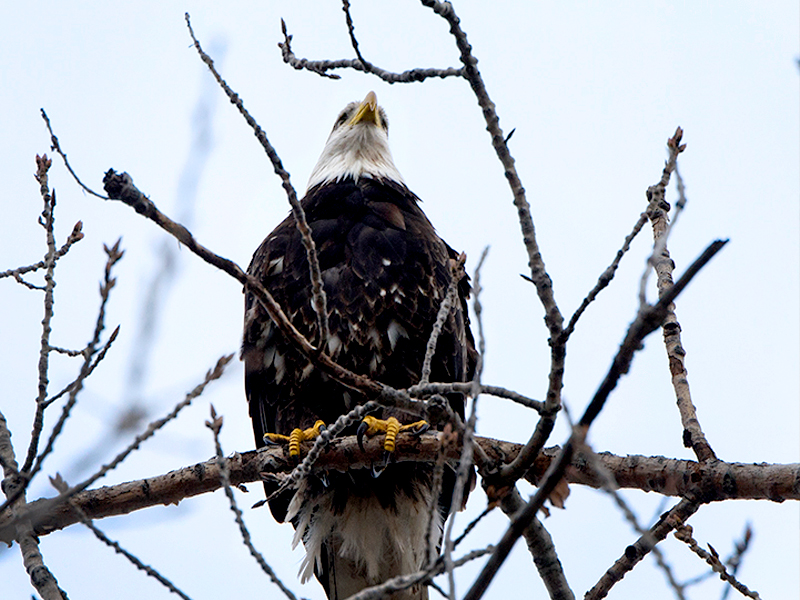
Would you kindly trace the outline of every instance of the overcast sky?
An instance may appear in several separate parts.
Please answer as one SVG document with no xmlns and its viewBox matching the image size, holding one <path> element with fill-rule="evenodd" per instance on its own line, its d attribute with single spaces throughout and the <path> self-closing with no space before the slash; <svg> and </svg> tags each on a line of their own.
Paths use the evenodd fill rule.
<svg viewBox="0 0 800 600">
<path fill-rule="evenodd" d="M 694 402 L 707 437 L 721 460 L 744 462 L 798 463 L 800 331 L 798 6 L 796 1 L 679 3 L 459 2 L 455 4 L 506 133 L 516 130 L 510 146 L 532 207 L 538 238 L 562 313 L 569 317 L 609 263 L 646 204 L 645 189 L 658 181 L 666 157 L 665 142 L 680 124 L 688 146 L 679 163 L 689 202 L 669 243 L 678 274 L 715 238 L 732 240 L 679 299 L 677 306 Z M 440 234 L 456 249 L 466 251 L 470 271 L 484 246 L 491 246 L 482 281 L 487 354 L 484 380 L 541 399 L 546 391 L 549 353 L 540 303 L 523 274 L 527 263 L 512 198 L 467 82 L 455 79 L 391 86 L 361 73 L 342 71 L 339 82 L 289 68 L 280 57 L 280 17 L 286 19 L 298 57 L 352 58 L 340 3 L 334 2 L 58 2 L 5 2 L 0 9 L 0 223 L 0 271 L 40 260 L 45 250 L 34 157 L 51 149 L 38 109 L 45 108 L 74 167 L 88 185 L 99 190 L 108 167 L 127 172 L 163 211 L 190 226 L 200 242 L 245 267 L 258 244 L 289 211 L 284 192 L 251 131 L 214 83 L 190 43 L 182 14 L 190 12 L 196 34 L 275 145 L 301 193 L 340 108 L 373 89 L 389 114 L 394 160 Z M 138 400 L 149 420 L 165 415 L 223 354 L 238 351 L 242 313 L 241 286 L 192 255 L 127 207 L 83 194 L 56 159 L 49 178 L 58 195 L 56 234 L 60 243 L 79 219 L 87 236 L 59 264 L 53 344 L 81 348 L 91 336 L 105 257 L 101 246 L 121 238 L 125 252 L 107 313 L 109 330 L 120 323 L 120 337 L 82 395 L 69 424 L 28 497 L 54 494 L 43 475 L 60 472 L 72 482 L 89 473 L 78 464 L 106 461 L 136 434 L 119 439 L 110 431 L 121 410 Z M 222 493 L 98 522 L 100 527 L 194 598 L 279 596 L 243 547 Z M 681 427 L 660 334 L 652 335 L 592 429 L 589 439 L 595 450 L 693 459 L 681 442 Z M 741 501 L 703 507 L 692 520 L 696 538 L 726 555 L 749 521 L 756 534 L 738 576 L 765 598 L 797 597 L 800 554 L 798 504 Z M 214 442 L 205 426 L 210 401 L 225 420 L 221 440 L 227 453 L 253 448 L 238 360 L 223 379 L 101 483 L 106 485 L 154 475 L 210 458 Z M 580 414 L 597 387 L 637 307 L 637 286 L 653 238 L 645 227 L 610 287 L 586 313 L 569 345 L 563 398 L 573 414 Z M 352 8 L 364 57 L 385 69 L 461 66 L 445 21 L 417 3 L 359 1 Z M 565 509 L 545 519 L 574 592 L 580 598 L 637 537 L 605 494 L 575 487 Z M 0 280 L 0 359 L 3 387 L 0 409 L 9 421 L 18 460 L 24 458 L 33 416 L 42 310 L 41 294 Z M 168 598 L 169 592 L 96 541 L 85 528 L 77 526 L 41 540 L 45 560 L 71 598 Z M 325 596 L 315 581 L 302 587 L 296 578 L 301 552 L 290 553 L 291 526 L 275 524 L 267 510 L 245 510 L 245 518 L 263 555 L 296 594 L 317 600 Z M 520 442 L 527 440 L 537 417 L 503 400 L 481 397 L 479 434 Z M 523 543 L 517 546 L 486 597 L 546 597 Z M 614 598 L 674 599 L 650 557 L 613 589 Z M 146 295 L 166 251 L 175 261 L 162 290 L 152 354 L 137 345 Z M 0 552 L 0 590 L 4 598 L 30 598 L 31 589 L 16 547 Z M 662 548 L 680 581 L 705 571 L 683 545 L 670 537 Z M 482 523 L 466 544 L 479 547 L 497 540 L 508 523 L 499 512 Z M 625 492 L 645 525 L 663 509 L 657 495 Z M 76 362 L 57 357 L 49 377 L 54 392 L 74 377 Z M 485 497 L 475 491 L 467 512 L 456 517 L 461 527 L 484 508 Z M 718 597 L 722 585 L 714 579 L 689 592 L 689 598 Z M 257 485 L 238 496 L 246 509 L 262 496 Z M 130 365 L 138 356 L 145 375 L 132 384 Z M 461 596 L 481 561 L 457 579 Z M 563 443 L 568 431 L 561 421 L 549 443 Z"/>
</svg>

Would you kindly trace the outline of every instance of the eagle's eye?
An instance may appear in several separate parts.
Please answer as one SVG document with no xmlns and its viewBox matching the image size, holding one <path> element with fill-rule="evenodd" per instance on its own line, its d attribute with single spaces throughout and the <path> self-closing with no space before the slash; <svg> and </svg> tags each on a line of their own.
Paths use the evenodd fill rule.
<svg viewBox="0 0 800 600">
<path fill-rule="evenodd" d="M 350 117 L 352 111 L 346 109 L 341 112 L 334 125 L 334 129 L 336 129 L 345 123 Z"/>
</svg>

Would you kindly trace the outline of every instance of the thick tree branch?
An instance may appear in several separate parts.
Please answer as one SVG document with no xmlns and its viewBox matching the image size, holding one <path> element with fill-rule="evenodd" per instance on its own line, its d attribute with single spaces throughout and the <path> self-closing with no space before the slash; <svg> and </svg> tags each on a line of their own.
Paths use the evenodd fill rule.
<svg viewBox="0 0 800 600">
<path fill-rule="evenodd" d="M 717 461 L 701 464 L 693 461 L 635 455 L 619 456 L 607 453 L 598 453 L 599 460 L 614 477 L 620 487 L 680 497 L 692 492 L 705 503 L 735 499 L 769 500 L 776 502 L 800 499 L 800 464 L 748 464 Z M 218 463 L 213 459 L 161 475 L 81 492 L 71 498 L 92 519 L 125 514 L 151 506 L 177 504 L 184 499 L 221 489 Z M 279 478 L 288 476 L 294 465 L 280 446 L 234 454 L 227 458 L 231 485 L 261 481 L 261 473 L 270 473 Z M 312 467 L 317 470 L 345 470 L 349 468 L 368 468 L 383 456 L 382 438 L 364 439 L 365 453 L 361 451 L 354 435 L 333 440 L 329 448 L 321 453 Z M 51 498 L 37 500 L 27 505 L 28 517 L 34 524 L 34 534 L 42 536 L 80 521 L 68 505 Z M 429 432 L 417 438 L 402 434 L 398 437 L 395 460 L 435 462 L 440 448 L 439 433 Z M 566 469 L 564 477 L 570 483 L 599 488 L 604 484 L 584 458 L 576 457 Z M 476 436 L 476 443 L 491 459 L 506 460 L 513 458 L 523 447 L 519 444 Z M 541 453 L 525 476 L 528 481 L 538 485 L 562 449 L 556 446 Z M 10 516 L 4 515 L 0 520 L 0 541 L 10 543 L 15 537 Z M 460 445 L 451 445 L 446 448 L 446 459 L 454 466 L 460 455 Z M 308 443 L 302 447 L 306 453 L 312 445 Z"/>
</svg>

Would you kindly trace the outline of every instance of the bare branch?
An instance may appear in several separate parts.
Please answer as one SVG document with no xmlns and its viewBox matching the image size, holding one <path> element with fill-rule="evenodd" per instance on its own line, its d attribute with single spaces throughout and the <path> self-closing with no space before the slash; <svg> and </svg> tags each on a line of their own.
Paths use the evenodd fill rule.
<svg viewBox="0 0 800 600">
<path fill-rule="evenodd" d="M 715 549 L 709 544 L 710 552 L 703 550 L 692 536 L 693 532 L 692 527 L 688 525 L 677 526 L 674 536 L 679 540 L 687 544 L 693 552 L 711 566 L 714 572 L 718 573 L 720 578 L 742 594 L 753 599 L 760 600 L 759 594 L 755 591 L 750 589 L 738 581 L 732 574 L 728 573 L 723 563 L 719 560 L 719 556 Z"/>
<path fill-rule="evenodd" d="M 535 566 L 547 590 L 551 600 L 574 600 L 574 594 L 569 586 L 550 534 L 538 518 L 534 517 L 531 522 L 524 530 L 522 534 L 533 557 Z M 514 518 L 517 513 L 523 508 L 525 504 L 515 486 L 503 497 L 500 504 L 504 513 L 510 518 Z"/>
<path fill-rule="evenodd" d="M 647 192 L 648 204 L 648 212 L 659 211 L 663 213 L 663 219 L 660 215 L 648 215 L 654 222 L 654 216 L 660 217 L 653 224 L 655 241 L 653 250 L 646 263 L 657 271 L 659 263 L 670 260 L 668 252 L 664 256 L 667 240 L 671 229 L 666 216 L 671 207 L 665 198 L 666 190 L 672 172 L 676 170 L 678 155 L 685 150 L 686 146 L 680 144 L 683 132 L 679 126 L 674 135 L 667 140 L 669 157 L 662 171 L 662 176 L 657 184 L 648 188 Z M 640 305 L 647 305 L 646 294 L 646 286 L 650 273 L 649 268 L 644 270 L 640 281 L 639 296 Z M 685 206 L 685 198 L 679 204 L 679 210 Z"/>
<path fill-rule="evenodd" d="M 601 578 L 595 586 L 585 594 L 584 600 L 598 600 L 607 596 L 610 589 L 638 564 L 659 542 L 664 540 L 670 531 L 681 525 L 687 519 L 698 510 L 700 503 L 687 499 L 683 499 L 660 519 L 646 534 L 642 536 L 633 544 L 627 547 L 623 555 L 615 563 Z"/>
<path fill-rule="evenodd" d="M 480 302 L 480 296 L 482 289 L 480 279 L 481 270 L 488 252 L 488 246 L 483 251 L 475 268 L 473 288 L 473 308 L 478 330 L 478 354 L 472 381 L 472 388 L 471 392 L 472 400 L 471 411 L 463 433 L 463 446 L 456 473 L 456 478 L 452 498 L 452 506 L 456 509 L 461 507 L 467 494 L 468 482 L 474 471 L 473 460 L 475 431 L 477 420 L 477 406 L 485 352 L 485 342 L 482 323 L 482 306 Z M 451 600 L 455 600 L 455 585 L 452 554 L 454 547 L 452 536 L 455 518 L 450 518 L 445 531 L 443 559 L 450 585 L 449 590 Z M 453 281 L 457 281 L 455 269 L 453 275 Z"/>
<path fill-rule="evenodd" d="M 104 345 L 96 355 L 87 370 L 85 374 L 79 374 L 79 379 L 84 380 L 89 377 L 99 364 L 105 357 L 108 351 L 115 340 L 119 332 L 119 325 L 112 333 L 111 335 Z M 48 406 L 67 393 L 71 393 L 78 383 L 78 379 L 76 379 L 55 395 L 49 398 L 45 402 L 45 406 Z"/>
<path fill-rule="evenodd" d="M 377 600 L 385 598 L 387 593 L 403 590 L 424 582 L 445 571 L 444 563 L 440 559 L 432 568 L 405 575 L 395 577 L 375 586 L 367 588 L 349 597 L 348 600 Z M 490 553 L 494 549 L 492 545 L 485 548 L 472 551 L 452 563 L 453 568 L 457 568 L 471 561 Z"/>
<path fill-rule="evenodd" d="M 80 187 L 89 194 L 104 200 L 108 200 L 109 198 L 96 192 L 84 184 L 77 175 L 71 166 L 64 151 L 60 147 L 59 142 L 52 129 L 50 121 L 44 109 L 40 109 L 41 115 L 45 122 L 51 137 L 51 144 L 52 150 L 56 151 L 62 158 L 66 167 L 73 178 Z"/>
<path fill-rule="evenodd" d="M 619 378 L 629 370 L 635 352 L 640 349 L 642 340 L 660 326 L 666 316 L 669 305 L 699 271 L 727 242 L 718 241 L 711 244 L 701 256 L 694 262 L 683 276 L 664 294 L 656 305 L 640 312 L 633 324 L 629 328 L 626 337 L 615 358 L 609 371 L 579 422 L 580 429 L 587 430 L 601 410 L 611 391 L 615 388 Z M 572 458 L 574 450 L 574 444 L 572 436 L 564 446 L 555 462 L 551 465 L 539 489 L 529 502 L 515 517 L 491 557 L 463 600 L 479 600 L 516 541 L 544 503 L 559 482 Z"/>
<path fill-rule="evenodd" d="M 13 277 L 19 282 L 30 287 L 37 289 L 46 289 L 38 286 L 32 286 L 21 280 L 21 275 L 30 272 L 45 268 L 47 262 L 43 260 L 34 264 L 5 271 L 0 273 L 0 279 L 7 277 Z M 78 221 L 64 244 L 55 253 L 55 259 L 56 261 L 64 256 L 74 244 L 83 239 L 84 235 L 82 232 L 82 222 Z"/>
<path fill-rule="evenodd" d="M 143 443 L 167 423 L 176 417 L 180 411 L 191 403 L 193 399 L 200 395 L 209 383 L 221 377 L 225 367 L 234 356 L 231 354 L 220 358 L 214 368 L 208 371 L 204 380 L 190 392 L 186 396 L 168 415 L 161 419 L 151 422 L 143 433 L 137 436 L 131 444 L 110 462 L 102 467 L 94 474 L 87 479 L 50 500 L 56 506 L 69 500 L 115 468 Z M 7 501 L 0 509 L 0 515 L 8 503 Z M 97 517 L 93 513 L 88 513 L 92 519 Z M 85 511 L 87 507 L 81 506 Z"/>
<path fill-rule="evenodd" d="M 103 359 L 118 333 L 120 327 L 116 328 L 99 354 L 94 356 L 99 339 L 105 326 L 105 307 L 108 300 L 110 291 L 115 286 L 115 279 L 111 277 L 111 270 L 115 263 L 122 258 L 124 252 L 119 249 L 120 240 L 111 248 L 105 247 L 108 258 L 105 269 L 105 280 L 100 290 L 101 302 L 97 318 L 93 338 L 82 352 L 84 359 L 76 379 L 55 396 L 49 399 L 37 400 L 37 417 L 42 418 L 44 411 L 57 398 L 68 392 L 69 396 L 56 423 L 51 432 L 44 450 L 38 454 L 30 468 L 24 471 L 24 484 L 17 494 L 24 490 L 40 470 L 45 459 L 51 453 L 58 438 L 77 401 L 77 397 L 83 386 L 85 380 Z M 0 506 L 0 513 L 10 505 L 17 497 L 11 497 Z M 48 344 L 48 353 L 54 349 Z M 38 447 L 38 436 L 35 443 Z M 42 367 L 40 361 L 40 377 Z M 35 442 L 32 438 L 31 445 Z"/>
<path fill-rule="evenodd" d="M 81 366 L 78 377 L 69 386 L 69 397 L 63 408 L 62 412 L 51 433 L 45 448 L 37 458 L 28 476 L 28 482 L 40 470 L 44 460 L 52 452 L 56 440 L 59 436 L 73 408 L 77 401 L 77 397 L 83 387 L 83 383 L 104 356 L 105 352 L 93 363 L 95 350 L 100 341 L 100 337 L 105 327 L 105 311 L 111 289 L 115 286 L 116 279 L 111 276 L 112 267 L 123 257 L 124 253 L 119 247 L 121 242 L 121 237 L 112 248 L 104 247 L 108 257 L 105 268 L 105 275 L 103 284 L 100 289 L 101 300 L 93 336 L 83 353 L 84 360 Z M 118 334 L 119 327 L 117 327 L 104 347 L 106 352 Z M 42 399 L 41 405 L 46 408 L 52 402 Z"/>
<path fill-rule="evenodd" d="M 291 46 L 292 35 L 288 34 L 285 21 L 281 18 L 281 24 L 284 41 L 278 45 L 281 49 L 284 62 L 297 70 L 306 70 L 316 73 L 321 76 L 332 79 L 340 79 L 339 75 L 327 72 L 334 69 L 352 69 L 372 74 L 389 83 L 403 83 L 420 82 L 430 78 L 464 77 L 464 69 L 448 68 L 443 69 L 427 68 L 417 68 L 408 70 L 401 73 L 394 73 L 370 64 L 368 69 L 360 59 L 323 60 L 313 61 L 305 59 L 298 59 L 292 51 Z"/>
<path fill-rule="evenodd" d="M 777 502 L 800 499 L 800 491 L 795 482 L 800 480 L 800 464 L 747 464 L 716 461 L 712 464 L 699 464 L 693 461 L 635 455 L 627 456 L 599 453 L 599 460 L 613 475 L 620 487 L 658 493 L 666 496 L 681 497 L 694 492 L 705 503 L 737 499 L 766 500 Z M 151 506 L 176 504 L 184 499 L 217 490 L 221 487 L 216 458 L 157 476 L 76 493 L 72 499 L 93 519 L 125 514 Z M 368 468 L 384 454 L 382 440 L 377 437 L 364 440 L 364 453 L 360 449 L 355 435 L 332 440 L 314 463 L 314 471 Z M 261 473 L 288 474 L 295 466 L 279 445 L 232 455 L 228 460 L 231 485 L 262 481 Z M 27 511 L 37 536 L 46 535 L 79 521 L 66 504 L 56 497 L 37 500 L 28 504 Z M 397 461 L 435 462 L 441 447 L 440 432 L 428 432 L 418 437 L 400 434 L 393 459 Z M 585 461 L 573 460 L 563 475 L 568 483 L 600 488 L 603 483 Z M 489 438 L 476 437 L 477 447 L 496 460 L 512 458 L 521 450 L 521 445 Z M 540 485 L 550 467 L 560 455 L 562 449 L 557 446 L 542 452 L 525 478 L 535 485 Z M 14 519 L 7 512 L 0 516 L 0 541 L 9 543 L 15 538 Z M 460 447 L 453 445 L 445 449 L 446 461 L 454 468 L 460 455 Z M 301 445 L 301 454 L 307 453 L 312 444 L 305 443 Z"/>
<path fill-rule="evenodd" d="M 584 439 L 579 447 L 579 454 L 583 456 L 594 471 L 603 482 L 602 488 L 613 500 L 625 518 L 636 532 L 643 536 L 649 535 L 647 531 L 640 525 L 636 515 L 618 491 L 618 487 L 611 472 L 602 464 L 597 455 Z M 679 584 L 674 575 L 662 552 L 655 545 L 652 550 L 656 562 L 663 572 L 671 588 L 679 600 L 685 600 L 684 590 L 686 586 Z"/>
<path fill-rule="evenodd" d="M 140 559 L 128 551 L 121 547 L 119 543 L 107 537 L 103 531 L 99 529 L 85 513 L 70 500 L 71 509 L 75 511 L 79 518 L 80 522 L 84 525 L 94 534 L 97 539 L 113 549 L 118 554 L 122 555 L 138 569 L 142 571 L 147 575 L 157 580 L 171 592 L 186 600 L 191 600 L 191 598 L 177 587 L 168 579 L 151 566 L 143 563 Z"/>
<path fill-rule="evenodd" d="M 625 239 L 622 246 L 609 266 L 600 276 L 596 285 L 589 293 L 572 316 L 566 328 L 562 332 L 558 342 L 565 342 L 571 335 L 574 331 L 577 322 L 583 313 L 605 287 L 607 287 L 613 278 L 622 258 L 629 249 L 633 240 L 647 221 L 648 217 L 647 213 L 643 212 L 635 224 L 632 230 Z"/>
<path fill-rule="evenodd" d="M 453 542 L 453 547 L 456 548 L 472 531 L 489 513 L 493 511 L 496 505 L 491 502 L 476 518 L 467 525 L 462 533 Z"/>
<path fill-rule="evenodd" d="M 22 556 L 24 565 L 29 575 L 31 583 L 44 600 L 61 600 L 66 598 L 66 594 L 61 590 L 54 576 L 44 563 L 39 547 L 38 537 L 33 533 L 33 528 L 30 520 L 25 518 L 25 480 L 19 476 L 19 471 L 11 441 L 11 435 L 4 415 L 0 412 L 0 465 L 2 465 L 4 476 L 1 487 L 14 511 L 19 510 L 23 517 L 12 525 L 14 539 L 18 542 Z"/>
<path fill-rule="evenodd" d="M 517 210 L 523 241 L 527 252 L 532 281 L 545 311 L 545 323 L 550 334 L 551 346 L 551 365 L 545 407 L 524 452 L 516 463 L 503 469 L 495 478 L 505 484 L 509 484 L 519 478 L 547 441 L 555 423 L 555 417 L 560 408 L 565 356 L 565 341 L 559 342 L 563 323 L 563 318 L 555 300 L 551 278 L 547 272 L 535 235 L 535 228 L 524 188 L 515 167 L 515 161 L 507 145 L 510 136 L 505 136 L 499 124 L 499 118 L 477 66 L 477 61 L 452 5 L 434 0 L 421 0 L 423 5 L 430 8 L 448 22 L 464 67 L 464 76 L 469 83 L 482 110 L 494 149 L 502 165 L 513 196 L 513 201 Z"/>
<path fill-rule="evenodd" d="M 724 562 L 730 569 L 731 574 L 735 576 L 741 564 L 742 558 L 749 548 L 753 532 L 749 522 L 747 523 L 741 540 L 736 544 L 733 552 L 729 558 Z M 722 595 L 722 600 L 726 600 L 731 587 L 726 587 Z"/>
<path fill-rule="evenodd" d="M 308 258 L 313 297 L 313 306 L 316 314 L 319 340 L 319 346 L 324 347 L 329 338 L 329 329 L 325 295 L 316 248 L 303 208 L 298 200 L 296 192 L 278 154 L 269 141 L 263 130 L 245 108 L 241 99 L 228 85 L 215 68 L 213 60 L 202 49 L 192 29 L 189 14 L 185 13 L 185 19 L 194 45 L 203 61 L 208 67 L 214 77 L 229 99 L 237 108 L 253 131 L 271 161 L 275 173 L 279 176 L 291 206 L 292 212 Z"/>
<path fill-rule="evenodd" d="M 446 320 L 450 314 L 456 301 L 456 297 L 459 283 L 464 275 L 463 267 L 467 256 L 463 252 L 455 263 L 451 266 L 451 279 L 445 297 L 442 302 L 437 313 L 437 316 L 427 343 L 421 374 L 420 380 L 418 385 L 424 385 L 429 383 L 432 359 L 435 352 L 439 336 Z"/>
<path fill-rule="evenodd" d="M 216 457 L 221 482 L 238 526 L 244 543 L 261 568 L 278 588 L 291 600 L 296 600 L 295 595 L 283 584 L 274 571 L 267 563 L 263 556 L 253 545 L 251 536 L 243 520 L 242 512 L 238 507 L 230 482 L 229 472 L 219 439 L 219 434 L 223 421 L 222 417 L 216 415 L 213 405 L 210 406 L 211 420 L 206 422 L 206 426 L 212 430 L 214 438 Z"/>
<path fill-rule="evenodd" d="M 406 393 L 413 398 L 424 398 L 432 395 L 441 394 L 445 394 L 454 392 L 467 394 L 471 394 L 474 390 L 474 382 L 456 382 L 452 383 L 437 383 L 417 384 L 404 390 L 399 390 Z M 544 407 L 544 403 L 540 401 L 532 399 L 513 391 L 499 386 L 479 384 L 478 393 L 507 399 L 542 413 Z"/>
<path fill-rule="evenodd" d="M 40 222 L 46 230 L 47 253 L 44 259 L 45 265 L 44 316 L 42 322 L 42 330 L 38 368 L 38 393 L 30 443 L 28 447 L 27 455 L 21 471 L 26 472 L 30 471 L 37 453 L 39 441 L 44 424 L 44 402 L 47 395 L 51 324 L 53 314 L 55 281 L 54 277 L 56 246 L 55 248 L 54 225 L 55 192 L 51 196 L 48 185 L 48 171 L 53 162 L 45 155 L 41 157 L 36 155 L 37 169 L 36 178 L 40 185 L 40 190 L 44 203 L 44 208 Z"/>
<path fill-rule="evenodd" d="M 683 427 L 683 440 L 684 446 L 693 450 L 699 461 L 715 460 L 716 456 L 702 431 L 692 399 L 685 364 L 686 351 L 682 345 L 681 328 L 676 316 L 674 306 L 670 306 L 663 327 L 663 337 L 667 352 L 672 383 L 675 393 Z M 676 222 L 674 217 L 670 226 L 667 214 L 669 206 L 664 199 L 665 188 L 669 181 L 670 172 L 677 171 L 677 156 L 685 147 L 681 142 L 683 131 L 678 127 L 674 136 L 668 140 L 670 158 L 659 183 L 648 189 L 648 195 L 651 199 L 648 215 L 651 221 L 654 235 L 654 250 L 650 261 L 657 275 L 657 285 L 660 297 L 672 287 L 674 266 L 666 244 L 669 233 Z M 679 194 L 678 209 L 686 204 L 682 180 L 679 179 Z"/>
</svg>

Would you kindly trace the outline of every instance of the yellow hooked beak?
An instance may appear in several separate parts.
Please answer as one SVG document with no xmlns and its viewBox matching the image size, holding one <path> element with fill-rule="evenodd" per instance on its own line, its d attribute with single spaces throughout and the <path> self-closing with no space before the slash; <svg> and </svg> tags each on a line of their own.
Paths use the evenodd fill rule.
<svg viewBox="0 0 800 600">
<path fill-rule="evenodd" d="M 371 123 L 381 127 L 381 119 L 376 94 L 371 90 L 365 98 L 347 124 L 351 126 L 361 122 Z"/>
</svg>

